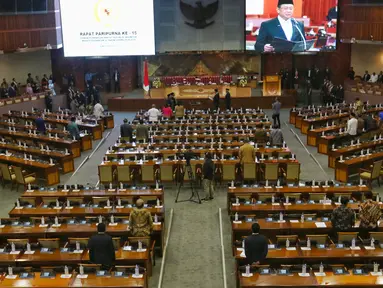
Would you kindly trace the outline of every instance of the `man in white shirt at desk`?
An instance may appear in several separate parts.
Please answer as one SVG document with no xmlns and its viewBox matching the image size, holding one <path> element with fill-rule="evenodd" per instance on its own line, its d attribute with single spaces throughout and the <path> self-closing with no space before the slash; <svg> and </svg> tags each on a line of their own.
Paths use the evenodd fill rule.
<svg viewBox="0 0 383 288">
<path fill-rule="evenodd" d="M 160 111 L 156 108 L 154 104 L 153 104 L 151 109 L 148 110 L 147 114 L 149 118 L 149 121 L 154 122 L 158 122 L 160 116 L 162 115 Z"/>
<path fill-rule="evenodd" d="M 350 136 L 354 136 L 357 135 L 358 119 L 357 121 L 355 113 L 351 113 L 350 118 L 347 123 L 347 132 Z"/>
<path fill-rule="evenodd" d="M 369 81 L 367 82 L 376 83 L 378 81 L 378 77 L 379 77 L 374 71 L 373 74 L 371 76 Z"/>
</svg>

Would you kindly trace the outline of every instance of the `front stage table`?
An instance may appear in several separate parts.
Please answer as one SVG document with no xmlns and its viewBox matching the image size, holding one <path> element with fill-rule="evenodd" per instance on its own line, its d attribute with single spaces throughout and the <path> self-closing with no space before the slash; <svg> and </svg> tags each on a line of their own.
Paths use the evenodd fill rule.
<svg viewBox="0 0 383 288">
<path fill-rule="evenodd" d="M 251 87 L 243 87 L 224 85 L 178 85 L 180 86 L 175 86 L 160 88 L 155 88 L 151 89 L 151 98 L 166 99 L 168 94 L 174 93 L 177 100 L 188 99 L 194 99 L 213 97 L 214 95 L 214 89 L 218 89 L 222 100 L 224 100 L 224 96 L 226 93 L 226 88 L 230 89 L 230 93 L 232 97 L 251 97 Z"/>
</svg>

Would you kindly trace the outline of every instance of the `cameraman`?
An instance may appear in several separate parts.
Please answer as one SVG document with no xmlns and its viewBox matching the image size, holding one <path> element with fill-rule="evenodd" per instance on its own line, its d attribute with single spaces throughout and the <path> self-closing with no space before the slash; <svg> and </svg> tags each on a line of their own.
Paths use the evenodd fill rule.
<svg viewBox="0 0 383 288">
<path fill-rule="evenodd" d="M 205 194 L 205 198 L 201 199 L 205 201 L 206 201 L 214 199 L 214 185 L 213 181 L 214 177 L 214 164 L 212 160 L 212 156 L 210 152 L 207 152 L 205 156 L 205 161 L 203 165 L 203 185 Z"/>
</svg>

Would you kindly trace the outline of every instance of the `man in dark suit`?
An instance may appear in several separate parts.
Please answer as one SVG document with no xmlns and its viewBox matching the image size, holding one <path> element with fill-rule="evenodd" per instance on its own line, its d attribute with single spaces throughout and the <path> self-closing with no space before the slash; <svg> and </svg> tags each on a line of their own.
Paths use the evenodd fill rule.
<svg viewBox="0 0 383 288">
<path fill-rule="evenodd" d="M 121 137 L 125 137 L 129 138 L 129 142 L 132 142 L 133 138 L 133 129 L 131 125 L 129 124 L 127 119 L 124 119 L 123 122 L 125 122 L 121 125 L 120 129 Z"/>
<path fill-rule="evenodd" d="M 113 242 L 112 237 L 106 234 L 105 235 L 106 227 L 104 223 L 99 223 L 97 227 L 98 233 L 92 236 L 88 242 L 89 256 L 90 261 L 95 264 L 101 264 L 104 269 L 107 269 L 112 267 L 115 260 L 115 248 Z"/>
<path fill-rule="evenodd" d="M 226 109 L 229 110 L 231 109 L 231 96 L 230 91 L 227 87 L 226 92 L 225 99 Z"/>
<path fill-rule="evenodd" d="M 264 22 L 261 25 L 255 46 L 255 50 L 259 52 L 274 52 L 275 50 L 271 44 L 274 38 L 279 38 L 290 41 L 303 41 L 304 35 L 304 25 L 293 18 L 294 9 L 294 5 L 293 0 L 279 0 L 277 9 L 278 17 Z"/>
<path fill-rule="evenodd" d="M 117 68 L 116 68 L 113 74 L 113 78 L 115 85 L 115 93 L 120 93 L 120 73 Z"/>
<path fill-rule="evenodd" d="M 335 6 L 335 7 L 330 8 L 329 12 L 328 10 L 327 20 L 332 22 L 334 21 L 336 23 L 338 16 L 338 0 L 337 0 Z"/>
<path fill-rule="evenodd" d="M 362 79 L 362 81 L 367 82 L 369 81 L 371 77 L 368 71 L 366 70 L 364 75 Z"/>
<path fill-rule="evenodd" d="M 259 234 L 260 228 L 259 224 L 255 222 L 252 226 L 252 235 L 248 236 L 245 240 L 245 250 L 246 260 L 247 264 L 260 264 L 266 257 L 268 253 L 268 242 L 267 238 L 263 235 Z"/>
<path fill-rule="evenodd" d="M 218 110 L 219 107 L 220 97 L 218 89 L 213 90 L 215 91 L 215 94 L 213 100 L 214 109 L 217 110 Z"/>
</svg>

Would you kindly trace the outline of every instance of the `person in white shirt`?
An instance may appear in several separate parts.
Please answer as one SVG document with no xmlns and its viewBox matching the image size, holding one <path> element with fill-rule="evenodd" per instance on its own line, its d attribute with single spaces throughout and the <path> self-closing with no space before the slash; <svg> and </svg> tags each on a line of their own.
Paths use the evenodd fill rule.
<svg viewBox="0 0 383 288">
<path fill-rule="evenodd" d="M 104 110 L 103 106 L 99 103 L 99 100 L 94 107 L 93 111 L 94 117 L 95 115 L 97 119 L 100 119 L 103 114 Z"/>
<path fill-rule="evenodd" d="M 371 76 L 369 81 L 367 82 L 376 83 L 378 80 L 378 76 L 374 71 L 373 74 Z"/>
<path fill-rule="evenodd" d="M 151 109 L 148 110 L 147 114 L 149 118 L 149 121 L 154 122 L 158 122 L 159 118 L 162 115 L 160 111 L 156 108 L 154 104 L 153 104 Z"/>
<path fill-rule="evenodd" d="M 356 118 L 356 117 L 355 113 L 351 113 L 350 118 L 347 123 L 347 133 L 352 136 L 353 136 L 357 135 L 358 121 Z"/>
</svg>

